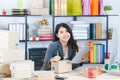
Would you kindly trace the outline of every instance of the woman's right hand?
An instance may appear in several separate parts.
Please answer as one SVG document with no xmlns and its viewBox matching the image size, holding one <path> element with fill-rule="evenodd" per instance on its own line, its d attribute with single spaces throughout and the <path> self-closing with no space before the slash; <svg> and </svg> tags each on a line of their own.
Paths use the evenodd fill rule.
<svg viewBox="0 0 120 80">
<path fill-rule="evenodd" d="M 61 57 L 60 56 L 56 56 L 52 58 L 51 57 L 50 62 L 56 62 L 60 61 Z"/>
</svg>

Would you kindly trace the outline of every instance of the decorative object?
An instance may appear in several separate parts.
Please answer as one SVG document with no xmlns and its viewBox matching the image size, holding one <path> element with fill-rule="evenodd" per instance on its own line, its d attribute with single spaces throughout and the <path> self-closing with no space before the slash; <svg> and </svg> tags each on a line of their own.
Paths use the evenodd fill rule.
<svg viewBox="0 0 120 80">
<path fill-rule="evenodd" d="M 114 29 L 110 28 L 108 30 L 108 39 L 112 39 L 112 36 L 113 30 Z"/>
<path fill-rule="evenodd" d="M 48 20 L 44 19 L 43 19 L 39 21 L 40 27 L 41 28 L 47 28 L 45 27 L 49 25 L 49 24 Z"/>
<path fill-rule="evenodd" d="M 30 40 L 35 41 L 39 40 L 39 37 L 37 37 L 34 35 L 35 36 L 30 36 Z"/>
<path fill-rule="evenodd" d="M 2 15 L 6 15 L 6 12 L 3 8 Z"/>
<path fill-rule="evenodd" d="M 24 8 L 23 7 L 23 3 L 22 0 L 18 0 L 17 4 L 17 8 L 20 9 Z"/>
<path fill-rule="evenodd" d="M 83 15 L 90 15 L 90 0 L 82 0 L 83 13 Z"/>
<path fill-rule="evenodd" d="M 96 73 L 97 75 L 96 71 L 96 68 L 88 68 L 88 78 L 96 78 Z"/>
<path fill-rule="evenodd" d="M 107 15 L 112 11 L 112 7 L 109 5 L 105 5 L 104 8 L 105 14 Z"/>
</svg>

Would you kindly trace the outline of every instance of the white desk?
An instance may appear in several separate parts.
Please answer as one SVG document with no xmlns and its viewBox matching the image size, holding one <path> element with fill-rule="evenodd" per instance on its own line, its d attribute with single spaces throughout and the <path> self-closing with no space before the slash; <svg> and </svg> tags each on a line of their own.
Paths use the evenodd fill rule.
<svg viewBox="0 0 120 80">
<path fill-rule="evenodd" d="M 83 77 L 81 74 L 81 69 L 85 68 L 89 66 L 89 67 L 92 66 L 93 67 L 94 66 L 95 68 L 95 65 L 93 65 L 87 64 L 89 65 L 86 64 L 81 67 L 79 67 L 79 68 L 75 70 L 70 73 L 65 73 L 64 75 L 68 77 L 66 80 L 120 80 L 120 71 L 119 74 L 115 75 L 113 75 L 106 73 L 102 73 L 102 75 L 97 75 L 96 78 L 93 78 L 91 79 L 87 77 Z M 97 65 L 102 68 L 103 68 L 104 65 Z"/>
<path fill-rule="evenodd" d="M 96 76 L 96 78 L 93 78 L 91 79 L 87 77 L 84 77 L 81 75 L 73 73 L 65 73 L 64 75 L 68 77 L 66 80 L 120 80 L 120 75 L 116 76 L 118 75 L 109 75 L 105 73 L 101 75 Z"/>
<path fill-rule="evenodd" d="M 81 75 L 74 73 L 76 72 L 73 72 L 69 73 L 64 73 L 65 76 L 67 76 L 67 79 L 64 80 L 120 80 L 120 75 L 118 76 L 105 74 L 99 75 L 95 78 L 89 79 L 91 78 L 84 77 Z M 33 79 L 34 78 L 28 79 L 21 79 L 7 78 L 0 78 L 0 80 L 37 80 L 35 78 Z M 47 80 L 49 80 L 48 78 Z"/>
<path fill-rule="evenodd" d="M 81 69 L 82 69 L 89 66 L 90 68 L 90 66 L 94 66 L 96 65 L 92 65 L 88 64 L 89 65 L 84 65 L 81 67 L 80 67 L 77 69 L 69 73 L 62 73 L 68 78 L 64 80 L 120 80 L 120 74 L 115 75 L 111 75 L 106 73 L 102 73 L 102 75 L 97 75 L 96 78 L 93 78 L 91 79 L 87 77 L 83 77 L 80 73 L 81 73 Z M 0 80 L 36 80 L 36 78 L 32 79 L 34 78 L 28 79 L 17 79 L 7 78 L 3 78 L 5 79 L 0 78 Z M 99 66 L 103 67 L 104 66 L 99 65 Z M 49 80 L 48 78 L 47 80 Z"/>
</svg>

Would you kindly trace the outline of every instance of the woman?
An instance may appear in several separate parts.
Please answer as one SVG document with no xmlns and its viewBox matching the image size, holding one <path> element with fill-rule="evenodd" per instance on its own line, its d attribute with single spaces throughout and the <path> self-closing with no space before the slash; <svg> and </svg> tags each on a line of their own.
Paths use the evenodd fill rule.
<svg viewBox="0 0 120 80">
<path fill-rule="evenodd" d="M 72 32 L 70 28 L 67 24 L 63 23 L 61 23 L 57 25 L 56 28 L 55 33 L 54 42 L 50 44 L 48 49 L 47 50 L 44 63 L 43 66 L 43 68 L 41 69 L 46 70 L 50 70 L 51 64 L 50 66 L 51 62 L 55 61 L 57 62 L 61 60 L 66 60 L 64 59 L 72 60 L 73 58 L 79 50 L 78 46 L 77 45 L 75 40 L 74 40 Z M 82 62 L 83 61 L 89 57 L 87 57 L 88 55 L 86 54 L 82 56 L 82 60 L 80 64 L 72 64 L 72 68 L 74 69 L 82 65 Z"/>
</svg>

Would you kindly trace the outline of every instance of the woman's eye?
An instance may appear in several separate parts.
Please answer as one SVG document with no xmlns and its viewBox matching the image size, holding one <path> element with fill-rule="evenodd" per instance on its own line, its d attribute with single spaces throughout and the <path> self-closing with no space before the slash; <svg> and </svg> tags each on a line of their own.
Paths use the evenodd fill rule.
<svg viewBox="0 0 120 80">
<path fill-rule="evenodd" d="M 61 34 L 64 32 L 60 31 Z"/>
<path fill-rule="evenodd" d="M 69 33 L 69 31 L 65 31 L 68 33 Z"/>
</svg>

